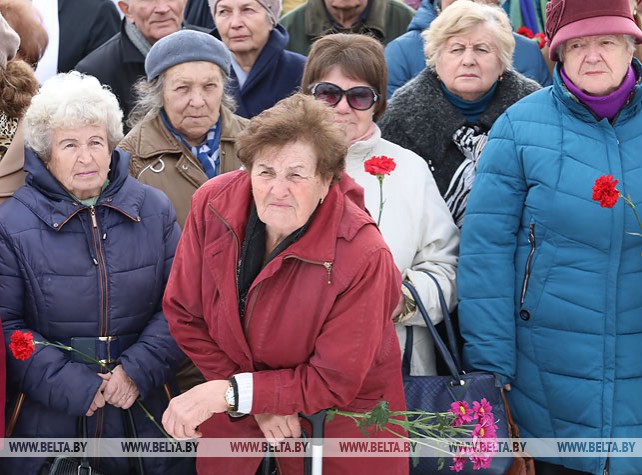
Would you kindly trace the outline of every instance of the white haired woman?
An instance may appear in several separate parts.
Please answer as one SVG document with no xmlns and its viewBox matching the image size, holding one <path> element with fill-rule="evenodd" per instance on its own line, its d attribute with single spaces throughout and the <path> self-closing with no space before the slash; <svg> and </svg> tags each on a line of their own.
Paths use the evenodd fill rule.
<svg viewBox="0 0 642 475">
<path fill-rule="evenodd" d="M 128 175 L 128 155 L 115 148 L 122 136 L 122 115 L 116 97 L 92 77 L 75 72 L 54 76 L 43 85 L 24 116 L 26 183 L 0 209 L 0 312 L 6 342 L 16 330 L 32 332 L 35 341 L 60 342 L 108 364 L 110 373 L 77 353 L 39 344 L 26 362 L 8 356 L 8 426 L 16 438 L 77 438 L 77 418 L 86 416 L 88 433 L 101 437 L 123 437 L 127 434 L 122 411 L 129 408 L 139 437 L 163 437 L 134 401 L 140 396 L 148 410 L 158 418 L 169 402 L 163 385 L 171 380 L 174 369 L 184 357 L 171 336 L 160 304 L 180 233 L 171 204 L 163 193 L 141 184 Z M 39 473 L 47 460 L 37 457 L 3 460 L 3 474 Z M 181 459 L 146 458 L 143 463 L 148 473 L 185 473 Z M 107 473 L 129 473 L 128 459 L 102 458 L 93 463 Z"/>
<path fill-rule="evenodd" d="M 524 77 L 512 69 L 512 58 L 515 45 L 511 27 L 505 12 L 499 7 L 467 1 L 457 1 L 444 10 L 423 34 L 428 68 L 395 92 L 379 124 L 384 138 L 418 154 L 427 162 L 439 189 L 459 227 L 463 224 L 466 203 L 479 158 L 487 140 L 488 132 L 496 119 L 511 105 L 539 88 L 538 84 Z"/>
<path fill-rule="evenodd" d="M 471 194 L 462 238 L 459 270 L 461 330 L 466 340 L 464 355 L 468 366 L 496 373 L 501 384 L 510 385 L 509 402 L 522 436 L 529 438 L 591 438 L 607 440 L 642 438 L 642 419 L 636 410 L 642 390 L 642 366 L 638 364 L 642 345 L 642 295 L 638 290 L 642 277 L 641 240 L 632 234 L 641 232 L 635 214 L 622 202 L 612 209 L 599 207 L 592 194 L 595 181 L 603 175 L 613 175 L 623 196 L 629 194 L 639 209 L 642 197 L 642 135 L 642 65 L 633 56 L 635 44 L 642 42 L 642 33 L 633 20 L 628 0 L 588 0 L 553 0 L 548 4 L 546 27 L 551 59 L 557 62 L 553 86 L 533 94 L 505 112 L 494 125 Z M 642 474 L 642 459 L 596 455 L 591 457 L 553 458 L 536 462 L 537 474 Z"/>
</svg>

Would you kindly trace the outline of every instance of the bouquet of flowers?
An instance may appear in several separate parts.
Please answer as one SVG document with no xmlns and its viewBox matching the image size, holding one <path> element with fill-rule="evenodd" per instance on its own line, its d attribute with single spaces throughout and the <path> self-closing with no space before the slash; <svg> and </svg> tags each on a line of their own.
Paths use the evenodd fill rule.
<svg viewBox="0 0 642 475">
<path fill-rule="evenodd" d="M 496 446 L 496 425 L 491 406 L 485 398 L 480 401 L 474 401 L 472 407 L 465 401 L 457 401 L 451 404 L 450 410 L 446 412 L 410 411 L 391 411 L 386 401 L 381 401 L 373 410 L 363 413 L 341 411 L 337 409 L 329 409 L 326 420 L 330 420 L 337 415 L 352 419 L 367 437 L 367 428 L 374 427 L 375 431 L 386 431 L 408 441 L 414 441 L 422 445 L 444 452 L 444 456 L 453 456 L 453 462 L 449 469 L 456 472 L 463 470 L 468 459 L 472 462 L 474 470 L 489 468 L 495 451 L 488 449 Z M 451 441 L 453 446 L 459 447 L 455 454 L 431 445 L 425 439 L 435 439 Z M 482 438 L 484 442 L 484 453 L 475 449 Z M 439 470 L 444 467 L 444 458 L 441 458 L 438 465 Z M 467 437 L 471 439 L 469 444 L 462 443 L 461 439 Z M 413 456 L 413 463 L 417 465 L 418 459 Z M 395 431 L 395 427 L 401 429 L 402 433 Z"/>
</svg>

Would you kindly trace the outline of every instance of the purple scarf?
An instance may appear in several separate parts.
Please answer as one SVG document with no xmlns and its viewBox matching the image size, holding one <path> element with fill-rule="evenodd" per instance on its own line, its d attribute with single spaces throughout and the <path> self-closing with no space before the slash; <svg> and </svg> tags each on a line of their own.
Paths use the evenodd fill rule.
<svg viewBox="0 0 642 475">
<path fill-rule="evenodd" d="M 610 121 L 614 119 L 621 109 L 627 102 L 631 93 L 634 89 L 636 84 L 636 75 L 632 66 L 629 65 L 626 75 L 621 85 L 613 92 L 605 96 L 592 96 L 582 91 L 576 86 L 572 82 L 568 77 L 562 66 L 560 73 L 564 83 L 568 89 L 576 98 L 590 109 L 600 120 L 606 117 Z"/>
</svg>

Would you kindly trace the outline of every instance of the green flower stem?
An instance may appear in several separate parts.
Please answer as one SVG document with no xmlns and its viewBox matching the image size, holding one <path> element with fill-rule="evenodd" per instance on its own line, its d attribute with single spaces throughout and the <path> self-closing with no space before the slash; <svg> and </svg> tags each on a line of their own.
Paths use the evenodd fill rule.
<svg viewBox="0 0 642 475">
<path fill-rule="evenodd" d="M 88 360 L 98 365 L 111 374 L 113 374 L 113 372 L 105 363 L 95 359 L 95 358 L 77 349 L 58 342 L 53 343 L 46 341 L 41 341 L 33 340 L 34 345 L 49 346 L 71 352 L 75 352 L 81 355 Z M 167 439 L 175 445 L 179 444 L 174 438 L 169 435 L 139 399 L 137 397 L 136 401 L 138 405 L 143 411 L 148 419 L 150 419 L 153 423 Z"/>
<path fill-rule="evenodd" d="M 621 192 L 619 194 L 620 196 L 625 202 L 633 211 L 639 226 L 642 230 L 642 222 L 638 213 L 635 206 L 630 197 L 623 196 Z"/>
<path fill-rule="evenodd" d="M 433 413 L 422 411 L 389 411 L 386 405 L 382 412 L 380 405 L 374 410 L 362 413 L 343 411 L 332 409 L 328 411 L 332 417 L 337 415 L 349 418 L 362 430 L 373 425 L 376 431 L 383 430 L 389 432 L 402 439 L 414 442 L 447 455 L 453 455 L 451 452 L 423 441 L 418 440 L 415 438 L 442 439 L 453 442 L 458 442 L 456 436 L 464 437 L 469 436 L 474 426 L 464 425 L 456 427 L 452 426 L 453 414 L 449 412 L 439 413 Z M 389 425 L 399 426 L 410 435 L 410 437 L 392 430 Z M 409 421 L 408 416 L 418 416 Z"/>
<path fill-rule="evenodd" d="M 384 204 L 383 195 L 383 185 L 384 175 L 382 174 L 377 174 L 377 178 L 379 182 L 380 188 L 380 197 L 379 212 L 377 221 L 377 225 L 379 228 Z"/>
</svg>

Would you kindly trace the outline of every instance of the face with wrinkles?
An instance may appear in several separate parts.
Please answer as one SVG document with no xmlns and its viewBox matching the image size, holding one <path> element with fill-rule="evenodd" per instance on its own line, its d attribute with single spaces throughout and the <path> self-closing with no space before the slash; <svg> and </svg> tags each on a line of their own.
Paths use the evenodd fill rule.
<svg viewBox="0 0 642 475">
<path fill-rule="evenodd" d="M 616 90 L 621 84 L 632 61 L 633 52 L 628 49 L 626 40 L 623 35 L 605 35 L 574 38 L 565 42 L 563 46 L 563 63 L 564 71 L 573 84 L 588 94 L 596 96 L 605 96 Z"/>
<path fill-rule="evenodd" d="M 129 22 L 134 24 L 144 37 L 152 44 L 164 37 L 181 29 L 184 11 L 187 0 L 121 0 L 118 5 Z"/>
</svg>

